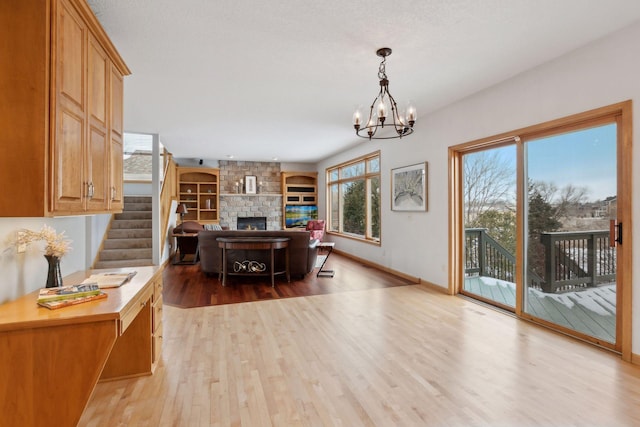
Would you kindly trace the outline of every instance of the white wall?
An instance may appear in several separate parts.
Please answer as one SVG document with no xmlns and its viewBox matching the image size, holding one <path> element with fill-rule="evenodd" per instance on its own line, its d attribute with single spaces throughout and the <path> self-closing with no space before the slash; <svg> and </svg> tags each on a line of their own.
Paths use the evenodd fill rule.
<svg viewBox="0 0 640 427">
<path fill-rule="evenodd" d="M 633 125 L 637 133 L 640 128 L 640 57 L 635 54 L 640 36 L 640 22 L 608 37 L 460 101 L 428 116 L 418 118 L 415 134 L 405 139 L 364 143 L 353 149 L 318 163 L 320 188 L 324 188 L 323 181 L 325 168 L 381 148 L 382 172 L 382 246 L 378 247 L 343 238 L 334 238 L 339 249 L 441 286 L 447 287 L 448 239 L 448 174 L 447 147 L 454 145 L 566 116 L 630 99 L 634 101 Z M 390 212 L 390 169 L 426 160 L 429 164 L 428 176 L 429 208 L 427 213 Z M 636 250 L 633 257 L 634 280 L 633 323 L 633 349 L 636 354 L 640 348 L 640 251 Z M 635 149 L 632 162 L 636 166 L 633 174 L 633 216 L 637 217 L 640 207 L 640 151 Z M 633 245 L 640 249 L 640 221 L 633 225 Z M 324 210 L 325 194 L 320 194 L 320 203 Z"/>
<path fill-rule="evenodd" d="M 152 186 L 151 182 L 124 182 L 124 196 L 152 196 Z"/>
<path fill-rule="evenodd" d="M 88 268 L 87 254 L 92 253 L 87 246 L 86 231 L 92 228 L 91 217 L 80 217 L 46 218 L 0 218 L 0 303 L 14 299 L 24 294 L 45 286 L 47 273 L 47 262 L 43 255 L 44 244 L 40 242 L 35 242 L 28 247 L 26 252 L 18 254 L 8 242 L 18 230 L 26 228 L 36 231 L 40 230 L 44 224 L 51 226 L 59 233 L 64 231 L 67 238 L 71 240 L 72 250 L 61 259 L 61 272 L 63 276 Z"/>
</svg>

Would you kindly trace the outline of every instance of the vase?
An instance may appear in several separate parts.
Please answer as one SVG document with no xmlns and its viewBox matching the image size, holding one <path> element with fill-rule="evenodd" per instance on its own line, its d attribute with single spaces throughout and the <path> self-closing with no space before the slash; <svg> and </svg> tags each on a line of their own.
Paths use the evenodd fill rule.
<svg viewBox="0 0 640 427">
<path fill-rule="evenodd" d="M 60 265 L 60 258 L 56 256 L 52 255 L 44 255 L 48 262 L 48 273 L 47 277 L 46 288 L 49 288 L 62 286 L 62 279 Z"/>
</svg>

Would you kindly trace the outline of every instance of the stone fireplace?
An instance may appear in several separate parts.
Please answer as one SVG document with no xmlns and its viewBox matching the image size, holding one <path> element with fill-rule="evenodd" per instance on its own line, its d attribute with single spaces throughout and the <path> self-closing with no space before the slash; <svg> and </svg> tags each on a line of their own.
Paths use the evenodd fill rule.
<svg viewBox="0 0 640 427">
<path fill-rule="evenodd" d="M 282 196 L 279 194 L 264 194 L 254 195 L 232 194 L 220 194 L 220 225 L 229 227 L 229 229 L 237 229 L 238 223 L 238 218 L 247 217 L 266 217 L 266 230 L 278 230 L 282 229 Z"/>
<path fill-rule="evenodd" d="M 219 198 L 219 213 L 220 225 L 233 229 L 241 229 L 242 218 L 253 217 L 266 218 L 266 230 L 281 230 L 283 221 L 282 216 L 282 199 L 280 179 L 280 163 L 274 162 L 221 161 L 219 163 L 221 192 Z M 258 184 L 257 194 L 243 194 L 235 184 L 249 175 L 255 176 Z"/>
</svg>

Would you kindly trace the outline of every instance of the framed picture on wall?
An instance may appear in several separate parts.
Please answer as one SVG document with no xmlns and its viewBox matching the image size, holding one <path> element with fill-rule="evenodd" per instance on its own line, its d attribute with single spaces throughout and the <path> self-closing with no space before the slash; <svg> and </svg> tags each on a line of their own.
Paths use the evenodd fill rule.
<svg viewBox="0 0 640 427">
<path fill-rule="evenodd" d="M 247 175 L 246 177 L 245 175 L 245 193 L 248 194 L 256 194 L 257 192 L 257 180 L 256 176 Z"/>
<path fill-rule="evenodd" d="M 423 162 L 418 164 L 397 168 L 391 170 L 391 209 L 394 211 L 427 211 L 427 162 Z"/>
</svg>

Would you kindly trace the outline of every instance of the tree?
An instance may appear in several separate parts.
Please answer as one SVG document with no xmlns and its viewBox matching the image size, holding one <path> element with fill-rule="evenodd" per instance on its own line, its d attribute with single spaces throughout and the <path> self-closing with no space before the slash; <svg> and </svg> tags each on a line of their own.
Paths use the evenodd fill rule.
<svg viewBox="0 0 640 427">
<path fill-rule="evenodd" d="M 553 183 L 541 181 L 534 181 L 529 184 L 529 194 L 536 193 L 548 204 L 555 207 L 554 217 L 559 221 L 567 218 L 570 214 L 570 209 L 579 205 L 585 201 L 589 192 L 586 187 L 577 187 L 572 184 L 568 184 L 560 189 Z"/>
<path fill-rule="evenodd" d="M 365 206 L 365 183 L 364 179 L 361 179 L 344 184 L 343 205 L 343 232 L 350 233 L 361 235 L 365 235 Z"/>
<path fill-rule="evenodd" d="M 558 217 L 558 209 L 552 206 L 550 202 L 546 199 L 552 193 L 545 191 L 549 187 L 531 182 L 529 186 L 528 205 L 528 236 L 529 236 L 527 248 L 528 253 L 527 258 L 528 262 L 529 272 L 535 272 L 539 277 L 544 277 L 544 246 L 541 242 L 540 237 L 541 233 L 546 232 L 551 232 L 559 230 L 562 225 Z"/>
<path fill-rule="evenodd" d="M 562 224 L 559 219 L 558 209 L 552 206 L 535 185 L 531 185 L 529 193 L 528 214 L 528 235 L 533 238 L 538 236 L 543 232 L 550 232 L 559 230 Z"/>
<path fill-rule="evenodd" d="M 463 174 L 464 186 L 464 220 L 467 227 L 477 224 L 477 218 L 483 211 L 494 210 L 512 209 L 515 179 L 515 166 L 507 161 L 499 150 L 489 150 L 470 154 L 464 156 Z"/>
<path fill-rule="evenodd" d="M 516 216 L 514 212 L 510 211 L 487 210 L 481 213 L 476 220 L 479 228 L 485 228 L 488 234 L 510 253 L 515 255 L 516 247 Z"/>
<path fill-rule="evenodd" d="M 367 205 L 365 180 L 362 179 L 343 184 L 343 232 L 350 233 L 366 236 L 367 215 L 366 208 Z M 379 178 L 369 180 L 371 188 L 370 198 L 371 220 L 371 236 L 375 238 L 380 238 L 380 209 Z"/>
</svg>

